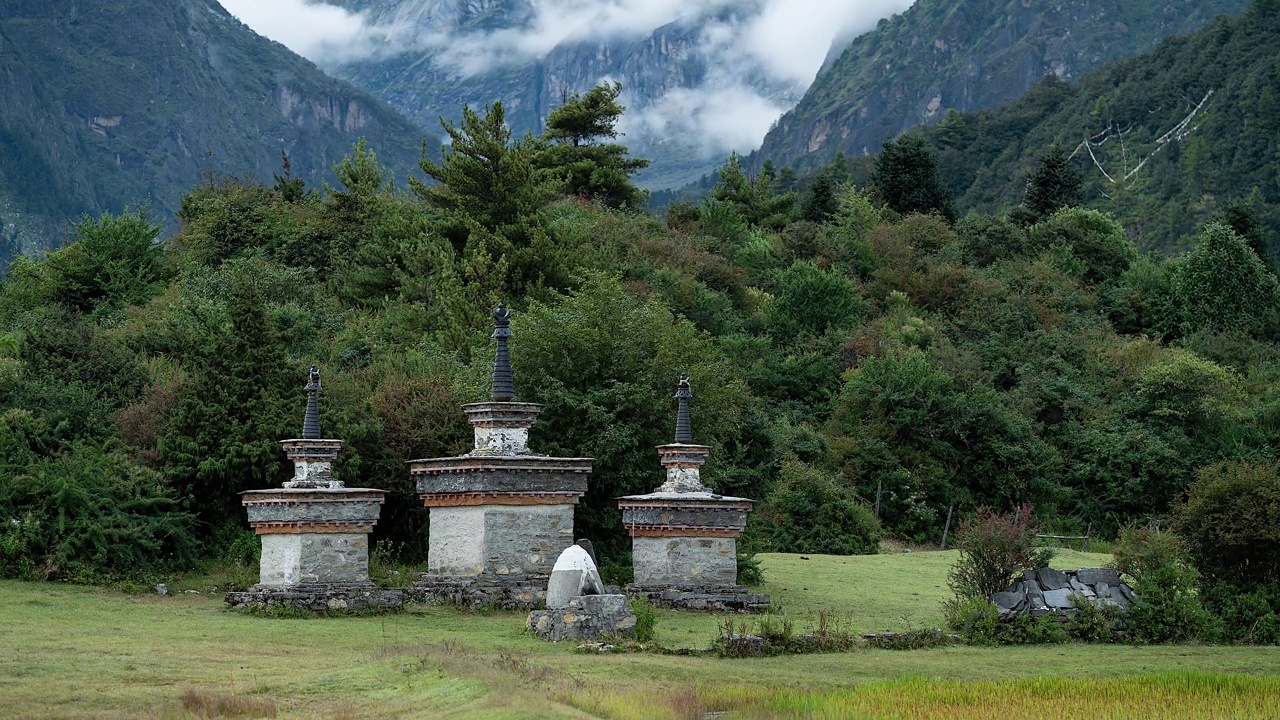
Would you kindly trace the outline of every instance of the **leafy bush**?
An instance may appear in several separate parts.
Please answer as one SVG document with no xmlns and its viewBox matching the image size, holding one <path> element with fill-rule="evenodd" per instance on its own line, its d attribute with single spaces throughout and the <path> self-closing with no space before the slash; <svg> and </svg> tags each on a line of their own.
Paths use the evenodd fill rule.
<svg viewBox="0 0 1280 720">
<path fill-rule="evenodd" d="M 771 543 L 777 552 L 845 555 L 878 553 L 881 536 L 879 524 L 870 508 L 833 477 L 791 458 L 783 463 L 779 485 L 761 509 L 761 514 L 771 521 Z"/>
<path fill-rule="evenodd" d="M 1201 589 L 1201 595 L 1205 606 L 1214 615 L 1216 622 L 1211 639 L 1222 642 L 1235 642 L 1262 645 L 1280 645 L 1280 580 L 1263 585 L 1255 585 L 1250 590 L 1224 581 Z"/>
<path fill-rule="evenodd" d="M 1073 593 L 1070 598 L 1076 611 L 1074 615 L 1067 616 L 1065 630 L 1070 638 L 1088 642 L 1106 642 L 1115 640 L 1120 612 L 1118 606 L 1091 602 L 1083 594 Z"/>
<path fill-rule="evenodd" d="M 1202 575 L 1211 582 L 1226 581 L 1247 587 L 1270 582 L 1280 575 L 1280 471 L 1275 464 L 1236 462 L 1203 468 L 1187 491 L 1187 500 L 1175 511 L 1174 528 L 1187 542 L 1191 558 Z"/>
<path fill-rule="evenodd" d="M 132 577 L 136 578 L 189 566 L 198 551 L 192 532 L 194 519 L 180 510 L 156 473 L 135 466 L 122 456 L 94 446 L 78 445 L 56 456 L 38 460 L 17 471 L 11 481 L 0 485 L 0 574 L 13 577 L 65 579 L 84 583 Z"/>
<path fill-rule="evenodd" d="M 1137 252 L 1121 225 L 1109 214 L 1086 208 L 1064 208 L 1043 222 L 1033 226 L 1028 231 L 1032 247 L 1047 251 L 1056 246 L 1069 248 L 1073 257 L 1083 265 L 1083 277 L 1087 282 L 1096 283 L 1120 277 L 1138 257 Z"/>
<path fill-rule="evenodd" d="M 1227 225 L 1215 222 L 1207 225 L 1197 241 L 1196 247 L 1179 266 L 1175 280 L 1175 292 L 1189 330 L 1209 329 L 1254 331 L 1265 319 L 1266 313 L 1271 312 L 1280 289 L 1275 278 L 1248 244 Z"/>
<path fill-rule="evenodd" d="M 976 597 L 950 604 L 947 608 L 948 625 L 959 632 L 967 644 L 987 646 L 1002 645 L 1022 645 L 1056 643 L 1066 642 L 1069 638 L 1062 624 L 1054 614 L 1036 616 L 1025 614 L 1001 618 L 997 607 L 988 600 Z"/>
<path fill-rule="evenodd" d="M 654 639 L 658 614 L 656 608 L 643 599 L 632 596 L 628 601 L 629 607 L 636 615 L 636 622 L 634 638 L 639 642 L 648 642 Z"/>
<path fill-rule="evenodd" d="M 1165 642 L 1180 642 L 1201 638 L 1210 625 L 1211 618 L 1202 605 L 1197 589 L 1198 573 L 1190 564 L 1185 544 L 1177 535 L 1152 528 L 1129 527 L 1123 530 L 1113 546 L 1113 567 L 1134 579 L 1134 590 L 1140 598 L 1129 609 L 1126 616 L 1129 637 L 1136 642 L 1158 643 Z"/>
<path fill-rule="evenodd" d="M 1046 566 L 1054 553 L 1050 548 L 1036 548 L 1037 525 L 1032 517 L 1033 509 L 1031 505 L 1022 505 L 1010 513 L 1000 514 L 986 508 L 979 510 L 976 516 L 962 524 L 957 535 L 957 548 L 960 552 L 959 560 L 949 573 L 948 583 L 959 600 L 985 599 L 997 592 L 1003 591 L 1023 571 Z"/>
</svg>

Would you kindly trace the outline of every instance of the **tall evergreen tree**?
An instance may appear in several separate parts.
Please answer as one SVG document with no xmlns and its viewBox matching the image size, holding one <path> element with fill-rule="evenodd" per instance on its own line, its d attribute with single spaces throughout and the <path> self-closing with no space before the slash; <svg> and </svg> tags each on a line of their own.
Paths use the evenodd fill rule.
<svg viewBox="0 0 1280 720">
<path fill-rule="evenodd" d="M 731 204 L 749 224 L 770 228 L 780 227 L 786 223 L 795 200 L 794 193 L 776 194 L 772 188 L 772 179 L 763 172 L 755 178 L 751 177 L 742 165 L 740 157 L 735 151 L 718 171 L 719 180 L 708 195 L 711 200 Z"/>
<path fill-rule="evenodd" d="M 537 152 L 537 165 L 551 177 L 559 181 L 567 194 L 594 199 L 614 208 L 642 208 L 647 201 L 647 193 L 631 182 L 631 176 L 650 165 L 647 159 L 629 157 L 627 148 L 623 144 L 602 142 L 618 136 L 617 123 L 625 108 L 617 100 L 623 86 L 616 82 L 599 85 L 584 94 L 573 93 L 567 97 L 564 103 L 549 114 L 546 129 L 542 137 L 545 142 Z"/>
<path fill-rule="evenodd" d="M 442 149 L 442 159 L 437 163 L 424 153 L 419 162 L 420 169 L 439 184 L 430 187 L 415 178 L 410 178 L 410 186 L 415 193 L 429 204 L 465 222 L 472 222 L 491 232 L 517 227 L 551 198 L 551 188 L 542 179 L 534 163 L 534 142 L 528 137 L 513 141 L 501 101 L 486 106 L 483 117 L 466 105 L 460 125 L 440 121 L 451 142 Z"/>
<path fill-rule="evenodd" d="M 951 194 L 942 183 L 936 158 L 919 136 L 909 134 L 885 142 L 882 152 L 876 159 L 872 176 L 872 183 L 888 206 L 899 213 L 940 214 L 950 222 L 955 222 L 956 214 Z"/>
<path fill-rule="evenodd" d="M 1029 174 L 1023 204 L 1030 224 L 1043 220 L 1062 208 L 1077 206 L 1083 202 L 1083 178 L 1078 169 L 1070 161 L 1063 148 L 1056 143 L 1039 158 L 1036 169 Z"/>
</svg>

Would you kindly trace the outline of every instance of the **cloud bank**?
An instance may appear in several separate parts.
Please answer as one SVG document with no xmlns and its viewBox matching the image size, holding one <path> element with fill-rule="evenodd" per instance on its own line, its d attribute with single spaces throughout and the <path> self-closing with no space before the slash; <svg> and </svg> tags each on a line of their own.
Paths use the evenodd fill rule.
<svg viewBox="0 0 1280 720">
<path fill-rule="evenodd" d="M 631 101 L 623 129 L 629 137 L 653 145 L 675 140 L 707 155 L 755 149 L 777 117 L 795 104 L 816 75 L 836 39 L 844 40 L 874 27 L 880 19 L 908 8 L 914 0 L 524 0 L 518 17 L 507 17 L 508 27 L 477 31 L 461 30 L 460 3 L 447 0 L 401 0 L 383 3 L 374 13 L 354 12 L 315 0 L 219 0 L 226 9 L 258 33 L 275 40 L 319 64 L 331 66 L 405 52 L 429 53 L 438 65 L 464 78 L 527 63 L 566 43 L 641 38 L 676 20 L 695 22 L 702 28 L 697 50 L 710 69 L 697 87 L 674 88 L 658 101 L 642 105 Z M 469 0 L 470 10 L 492 6 L 496 0 Z"/>
</svg>

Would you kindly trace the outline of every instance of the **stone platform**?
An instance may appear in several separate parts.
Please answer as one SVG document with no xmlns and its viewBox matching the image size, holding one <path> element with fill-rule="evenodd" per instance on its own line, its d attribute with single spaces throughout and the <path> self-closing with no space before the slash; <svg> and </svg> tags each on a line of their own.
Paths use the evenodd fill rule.
<svg viewBox="0 0 1280 720">
<path fill-rule="evenodd" d="M 498 575 L 446 576 L 425 573 L 419 581 L 406 590 L 406 596 L 411 602 L 451 604 L 474 610 L 483 607 L 507 610 L 530 610 L 538 608 L 545 599 L 548 575 Z"/>
<path fill-rule="evenodd" d="M 233 610 L 250 611 L 297 610 L 315 612 L 354 612 L 398 610 L 406 602 L 406 592 L 398 589 L 379 589 L 371 583 L 312 583 L 285 587 L 253 586 L 248 591 L 227 593 L 225 601 Z"/>
<path fill-rule="evenodd" d="M 566 607 L 552 610 L 540 610 L 529 613 L 526 629 L 533 632 L 543 639 L 554 642 L 565 640 L 598 640 L 607 636 L 634 636 L 637 621 L 636 614 L 630 610 L 626 595 L 587 595 L 573 598 Z"/>
<path fill-rule="evenodd" d="M 741 585 L 648 585 L 632 584 L 625 588 L 626 594 L 644 599 L 654 606 L 670 609 L 683 610 L 725 612 L 767 612 L 771 601 L 770 595 L 753 593 Z"/>
</svg>

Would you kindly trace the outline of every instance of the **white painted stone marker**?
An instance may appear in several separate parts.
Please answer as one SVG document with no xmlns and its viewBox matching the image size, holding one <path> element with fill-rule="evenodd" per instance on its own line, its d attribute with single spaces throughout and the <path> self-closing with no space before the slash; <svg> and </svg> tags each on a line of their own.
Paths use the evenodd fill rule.
<svg viewBox="0 0 1280 720">
<path fill-rule="evenodd" d="M 584 595 L 603 595 L 604 587 L 595 564 L 587 552 L 579 545 L 572 545 L 564 550 L 557 559 L 548 582 L 546 600 L 546 607 L 551 610 L 565 608 L 576 597 Z"/>
</svg>

